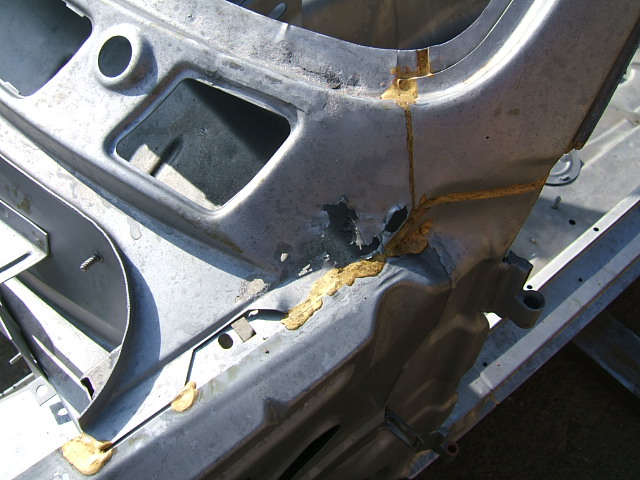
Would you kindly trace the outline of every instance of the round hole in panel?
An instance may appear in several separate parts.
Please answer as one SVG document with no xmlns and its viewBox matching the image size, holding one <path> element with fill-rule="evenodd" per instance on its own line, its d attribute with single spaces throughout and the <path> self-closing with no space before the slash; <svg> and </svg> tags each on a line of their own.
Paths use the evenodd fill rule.
<svg viewBox="0 0 640 480">
<path fill-rule="evenodd" d="M 218 338 L 218 342 L 220 346 L 224 349 L 228 349 L 232 347 L 234 343 L 232 337 L 225 333 L 222 333 Z"/>
<path fill-rule="evenodd" d="M 533 290 L 528 290 L 530 291 L 525 291 L 523 297 L 523 301 L 524 305 L 530 309 L 535 310 L 540 310 L 545 306 L 545 301 L 544 296 L 540 293 Z"/>
<path fill-rule="evenodd" d="M 132 54 L 132 46 L 129 40 L 122 36 L 114 36 L 107 40 L 102 47 L 98 56 L 98 66 L 101 73 L 107 77 L 112 78 L 119 76 L 125 71 L 131 62 Z"/>
</svg>

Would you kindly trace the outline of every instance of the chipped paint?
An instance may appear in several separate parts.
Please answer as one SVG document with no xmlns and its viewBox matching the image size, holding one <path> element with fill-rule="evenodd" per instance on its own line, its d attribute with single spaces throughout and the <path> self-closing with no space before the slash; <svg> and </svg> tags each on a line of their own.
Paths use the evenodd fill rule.
<svg viewBox="0 0 640 480">
<path fill-rule="evenodd" d="M 109 460 L 113 453 L 111 442 L 101 442 L 96 440 L 85 432 L 81 434 L 65 443 L 61 448 L 63 457 L 75 468 L 81 473 L 85 475 L 93 475 L 102 469 L 102 468 Z"/>
<path fill-rule="evenodd" d="M 433 74 L 430 67 L 430 53 L 429 48 L 424 48 L 426 49 L 416 50 L 417 69 L 416 74 L 417 77 L 432 76 Z"/>
<path fill-rule="evenodd" d="M 425 216 L 430 208 L 439 205 L 461 202 L 495 198 L 532 192 L 540 189 L 546 181 L 545 177 L 536 181 L 523 184 L 516 184 L 500 188 L 445 194 L 429 199 L 423 194 L 418 205 L 412 209 L 406 221 L 386 245 L 384 254 L 378 254 L 367 260 L 360 260 L 341 268 L 334 268 L 315 281 L 306 300 L 291 309 L 282 321 L 288 330 L 297 330 L 317 311 L 322 308 L 324 296 L 332 296 L 345 286 L 353 286 L 355 279 L 376 276 L 381 272 L 388 258 L 401 256 L 410 254 L 415 255 L 422 253 L 428 246 L 427 236 L 433 226 L 433 219 Z"/>
<path fill-rule="evenodd" d="M 184 387 L 181 391 L 171 403 L 172 409 L 177 412 L 183 412 L 191 408 L 197 399 L 199 394 L 194 381 L 189 381 Z"/>
<path fill-rule="evenodd" d="M 323 303 L 323 297 L 328 296 L 332 296 L 344 286 L 352 286 L 356 279 L 377 276 L 382 270 L 385 263 L 385 259 L 383 255 L 376 255 L 372 259 L 362 260 L 352 263 L 342 268 L 335 268 L 327 272 L 319 279 L 314 282 L 310 293 L 305 301 L 292 308 L 282 322 L 289 330 L 295 330 L 302 326 L 314 313 L 322 307 Z"/>
<path fill-rule="evenodd" d="M 262 279 L 258 278 L 253 280 L 243 282 L 240 288 L 239 294 L 236 296 L 235 301 L 238 302 L 254 298 L 262 294 L 269 288 L 269 284 Z"/>
</svg>

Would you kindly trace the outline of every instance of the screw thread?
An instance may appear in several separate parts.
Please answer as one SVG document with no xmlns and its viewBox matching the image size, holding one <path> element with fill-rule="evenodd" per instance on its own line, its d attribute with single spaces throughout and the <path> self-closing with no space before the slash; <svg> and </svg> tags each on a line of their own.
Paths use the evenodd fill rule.
<svg viewBox="0 0 640 480">
<path fill-rule="evenodd" d="M 104 261 L 103 257 L 102 256 L 98 251 L 94 251 L 92 256 L 90 257 L 86 260 L 80 265 L 80 268 L 83 272 L 86 271 L 92 267 L 96 264 Z"/>
</svg>

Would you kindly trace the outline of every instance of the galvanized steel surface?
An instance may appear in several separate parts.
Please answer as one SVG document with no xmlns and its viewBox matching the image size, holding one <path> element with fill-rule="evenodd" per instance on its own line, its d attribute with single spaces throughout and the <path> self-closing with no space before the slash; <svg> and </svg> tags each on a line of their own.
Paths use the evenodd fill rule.
<svg viewBox="0 0 640 480">
<path fill-rule="evenodd" d="M 450 20 L 469 6 L 480 15 L 470 27 L 444 44 L 410 50 L 382 49 L 353 44 L 273 20 L 226 2 L 112 2 L 97 0 L 69 3 L 70 8 L 91 20 L 92 32 L 71 58 L 59 57 L 62 68 L 39 88 L 4 85 L 0 90 L 1 173 L 23 178 L 18 195 L 0 191 L 2 200 L 18 211 L 21 197 L 40 198 L 37 212 L 63 204 L 69 217 L 76 209 L 95 223 L 94 229 L 55 246 L 53 240 L 78 229 L 28 217 L 51 236 L 51 253 L 36 269 L 52 264 L 65 273 L 55 281 L 35 283 L 33 270 L 2 286 L 3 302 L 19 324 L 27 314 L 18 307 L 30 293 L 17 293 L 25 284 L 77 327 L 105 350 L 96 365 L 59 375 L 44 369 L 58 389 L 69 378 L 85 391 L 85 402 L 63 399 L 81 427 L 97 439 L 117 442 L 114 456 L 99 474 L 160 477 L 283 478 L 398 478 L 415 455 L 387 423 L 419 437 L 417 449 L 439 448 L 437 430 L 453 407 L 458 380 L 473 363 L 489 330 L 483 310 L 501 310 L 514 299 L 528 306 L 518 283 L 496 289 L 513 267 L 502 261 L 556 160 L 587 134 L 583 122 L 601 104 L 602 89 L 623 63 L 640 11 L 635 1 L 603 6 L 602 2 L 493 1 L 481 12 L 484 2 L 434 3 L 431 8 L 442 15 L 442 35 L 449 37 Z M 131 315 L 123 336 L 111 343 L 84 328 L 66 302 L 90 277 L 105 283 L 122 259 L 127 294 L 99 296 L 111 308 Z M 29 470 L 24 476 L 80 475 L 56 452 Z M 179 414 L 166 407 L 188 380 L 196 380 L 200 395 L 192 408 Z M 289 331 L 278 321 L 307 300 L 313 306 L 298 330 Z M 324 8 L 340 19 L 340 2 L 302 2 L 298 15 Z M 245 340 L 229 325 L 243 317 L 257 334 Z M 316 441 L 329 445 L 307 465 L 298 461 Z M 84 272 L 78 267 L 96 252 L 105 259 Z M 96 247 L 95 232 L 104 232 L 112 249 Z M 110 389 L 87 388 L 89 372 Z M 82 22 L 68 47 L 87 33 Z M 97 319 L 108 324 L 116 319 L 101 310 Z M 456 33 L 473 21 L 464 14 Z M 0 6 L 21 18 L 9 1 Z M 30 349 L 41 340 L 29 334 Z M 328 277 L 337 282 L 321 290 Z"/>
</svg>

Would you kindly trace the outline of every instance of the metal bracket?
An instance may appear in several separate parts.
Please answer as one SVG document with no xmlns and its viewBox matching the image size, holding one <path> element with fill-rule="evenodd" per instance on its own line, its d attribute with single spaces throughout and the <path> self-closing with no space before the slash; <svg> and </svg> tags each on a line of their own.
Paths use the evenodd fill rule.
<svg viewBox="0 0 640 480">
<path fill-rule="evenodd" d="M 0 200 L 0 243 L 1 247 L 0 252 L 0 284 L 29 268 L 48 256 L 49 252 L 48 238 L 47 233 L 7 204 Z"/>
<path fill-rule="evenodd" d="M 510 251 L 498 269 L 498 275 L 494 293 L 485 311 L 496 313 L 504 318 L 508 318 L 521 328 L 531 328 L 536 322 L 545 306 L 545 298 L 539 291 L 522 289 L 533 267 L 529 262 Z"/>
</svg>

